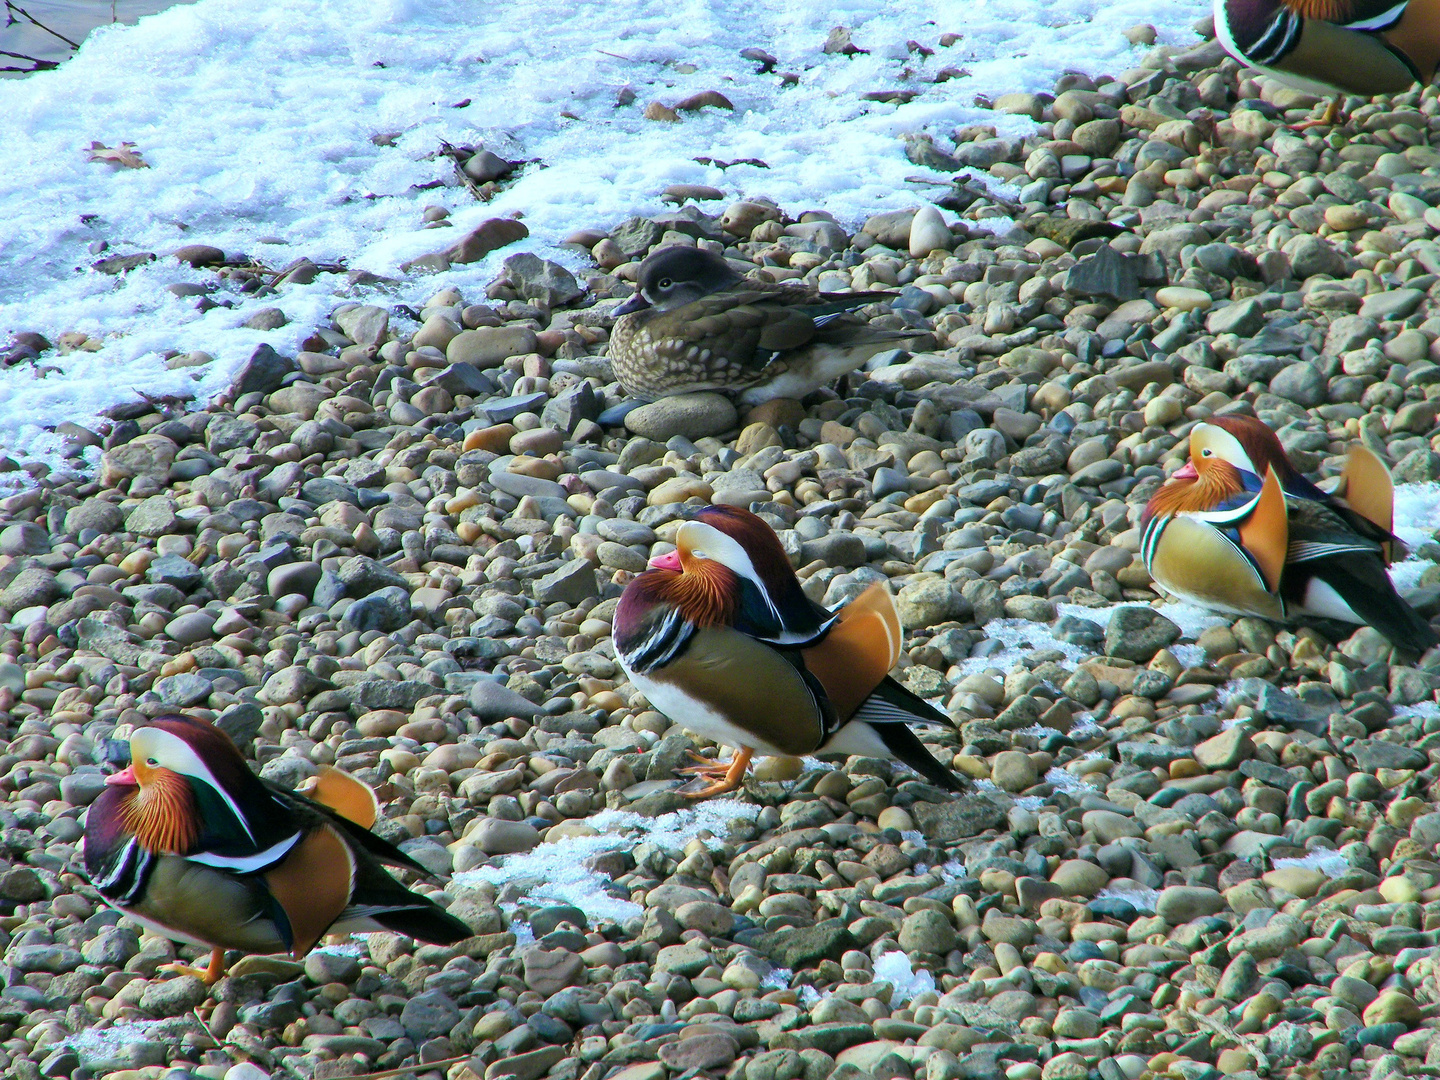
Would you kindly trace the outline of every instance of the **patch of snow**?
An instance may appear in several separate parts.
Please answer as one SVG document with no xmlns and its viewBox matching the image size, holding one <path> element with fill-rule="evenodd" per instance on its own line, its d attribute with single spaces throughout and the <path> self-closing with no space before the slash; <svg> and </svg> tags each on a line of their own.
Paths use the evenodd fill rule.
<svg viewBox="0 0 1440 1080">
<path fill-rule="evenodd" d="M 1316 848 L 1303 857 L 1279 858 L 1272 860 L 1273 869 L 1297 868 L 1318 870 L 1329 878 L 1334 879 L 1350 871 L 1352 867 L 1346 857 L 1338 851 L 1331 849 Z"/>
<path fill-rule="evenodd" d="M 1159 899 L 1159 891 L 1132 882 L 1124 885 L 1111 884 L 1097 894 L 1097 899 L 1112 899 L 1124 901 L 1132 906 L 1135 910 L 1145 913 L 1154 913 Z"/>
<path fill-rule="evenodd" d="M 1163 615 L 1179 626 L 1182 632 L 1182 641 L 1193 642 L 1208 628 L 1233 624 L 1234 617 L 1217 613 L 1193 603 L 1169 598 L 1160 610 Z M 1203 651 L 1198 651 L 1199 658 L 1192 663 L 1203 662 Z M 1179 654 L 1173 646 L 1171 651 L 1179 658 Z M 1182 659 L 1181 663 L 1191 663 Z"/>
<path fill-rule="evenodd" d="M 368 955 L 366 948 L 361 942 L 367 938 L 369 934 L 351 934 L 351 941 L 343 943 L 336 943 L 319 946 L 312 950 L 312 954 L 318 954 L 357 957 L 364 957 Z"/>
<path fill-rule="evenodd" d="M 945 882 L 964 880 L 968 878 L 968 872 L 963 862 L 957 858 L 953 858 L 936 868 Z"/>
<path fill-rule="evenodd" d="M 1206 663 L 1206 655 L 1204 649 L 1196 644 L 1178 644 L 1170 646 L 1170 652 L 1183 667 L 1200 667 Z"/>
<path fill-rule="evenodd" d="M 770 970 L 761 981 L 760 988 L 764 990 L 782 990 L 789 989 L 790 981 L 794 974 L 792 969 L 777 967 Z"/>
<path fill-rule="evenodd" d="M 907 955 L 900 951 L 893 951 L 884 954 L 873 962 L 875 981 L 885 981 L 891 983 L 894 989 L 892 1001 L 903 1005 L 921 994 L 933 991 L 937 988 L 933 974 L 927 970 L 914 971 Z"/>
<path fill-rule="evenodd" d="M 1092 785 L 1088 784 L 1080 777 L 1064 768 L 1051 768 L 1045 775 L 1045 779 L 1057 791 L 1073 796 L 1096 793 L 1098 789 Z"/>
<path fill-rule="evenodd" d="M 1412 551 L 1434 539 L 1434 534 L 1440 527 L 1440 483 L 1397 484 L 1394 497 L 1394 531 Z M 1407 590 L 1415 587 L 1424 571 L 1432 565 L 1431 561 L 1412 557 L 1392 566 L 1390 572 L 1398 590 Z"/>
<path fill-rule="evenodd" d="M 66 1038 L 65 1042 L 83 1059 L 97 1060 L 112 1059 L 120 1056 L 129 1044 L 148 1039 L 151 1031 L 161 1024 L 162 1020 L 136 1020 L 132 1021 L 119 1021 L 104 1027 L 99 1026 L 89 1027 Z"/>
<path fill-rule="evenodd" d="M 1432 700 L 1424 700 L 1411 705 L 1398 706 L 1395 711 L 1395 717 L 1400 718 L 1425 720 L 1440 717 L 1440 704 Z"/>
<path fill-rule="evenodd" d="M 766 194 L 793 212 L 824 207 L 851 228 L 873 212 L 917 206 L 946 189 L 905 182 L 922 169 L 906 160 L 901 134 L 930 131 L 943 149 L 956 126 L 983 121 L 1010 135 L 1032 131 L 1031 120 L 978 108 L 976 94 L 1047 90 L 1069 68 L 1114 75 L 1137 64 L 1146 50 L 1126 43 L 1122 30 L 1142 20 L 1157 23 L 1161 42 L 1190 45 L 1204 0 L 1183 0 L 1160 11 L 1144 0 L 981 0 L 938 11 L 930 0 L 852 0 L 839 7 L 774 0 L 636 0 L 619 6 L 594 0 L 335 0 L 301 6 L 278 0 L 202 0 L 123 26 L 99 28 L 61 68 L 6 85 L 0 137 L 8 151 L 0 191 L 0 329 L 86 332 L 105 342 L 101 352 L 46 357 L 45 378 L 23 365 L 0 373 L 0 447 L 58 462 L 60 446 L 46 431 L 61 419 L 92 423 L 99 409 L 145 392 L 213 395 L 262 341 L 288 354 L 345 298 L 414 304 L 450 285 L 477 299 L 505 256 L 528 249 L 581 265 L 556 247 L 572 230 L 666 210 L 658 196 L 671 183 L 709 184 L 733 198 Z M 447 247 L 486 219 L 522 213 L 532 236 L 475 264 L 351 296 L 337 274 L 260 299 L 221 288 L 214 297 L 234 304 L 202 312 L 166 287 L 216 281 L 165 256 L 183 244 L 206 243 L 279 269 L 300 256 L 396 277 L 401 262 Z M 445 145 L 478 145 L 528 165 L 486 205 L 454 185 L 452 164 L 437 152 Z M 687 113 L 678 124 L 645 120 L 644 108 L 710 90 L 721 91 L 735 107 Z M 90 142 L 136 144 L 150 168 L 117 169 L 85 160 Z M 152 251 L 162 258 L 115 278 L 92 270 L 94 243 L 108 241 L 107 256 Z M 168 372 L 159 355 L 164 349 L 207 352 L 216 359 L 209 369 Z M 274 331 L 246 329 L 242 323 L 266 306 L 280 306 L 290 321 Z M 842 21 L 863 53 L 823 54 L 829 30 Z M 756 45 L 778 56 L 778 71 L 763 75 L 739 51 Z M 452 228 L 425 229 L 421 211 L 430 204 L 448 208 Z M 916 94 L 906 103 L 867 101 L 863 95 L 888 89 Z M 935 47 L 946 30 L 963 35 L 952 48 Z M 933 81 L 944 67 L 964 69 L 956 79 Z M 934 55 L 909 52 L 909 39 L 920 39 Z M 616 104 L 627 87 L 634 103 Z"/>
<path fill-rule="evenodd" d="M 478 867 L 455 875 L 453 880 L 462 885 L 489 882 L 499 886 L 515 880 L 530 883 L 527 898 L 574 905 L 592 919 L 619 922 L 644 914 L 642 906 L 609 893 L 610 879 L 584 865 L 587 859 L 599 853 L 632 849 L 645 841 L 671 851 L 681 849 L 693 839 L 707 839 L 707 846 L 718 847 L 732 820 L 753 820 L 761 810 L 758 805 L 731 800 L 713 800 L 653 818 L 628 811 L 607 810 L 594 815 L 586 822 L 600 833 L 594 836 L 569 836 L 543 843 L 530 851 L 501 857 L 498 865 Z"/>
<path fill-rule="evenodd" d="M 812 985 L 807 983 L 800 986 L 797 990 L 798 999 L 801 1004 L 807 1007 L 812 1007 L 822 1001 L 825 996 L 829 996 L 828 992 L 823 995 Z"/>
<path fill-rule="evenodd" d="M 992 620 L 984 625 L 984 632 L 986 640 L 999 642 L 1004 646 L 1003 650 L 984 656 L 972 656 L 961 661 L 957 666 L 963 676 L 982 673 L 992 668 L 1005 672 L 1020 664 L 1027 653 L 1038 650 L 1056 650 L 1063 654 L 1062 663 L 1074 665 L 1094 654 L 1078 645 L 1062 641 L 1054 636 L 1052 625 L 1014 618 Z M 1062 605 L 1056 609 L 1073 606 L 1079 610 L 1090 611 L 1074 605 Z"/>
</svg>

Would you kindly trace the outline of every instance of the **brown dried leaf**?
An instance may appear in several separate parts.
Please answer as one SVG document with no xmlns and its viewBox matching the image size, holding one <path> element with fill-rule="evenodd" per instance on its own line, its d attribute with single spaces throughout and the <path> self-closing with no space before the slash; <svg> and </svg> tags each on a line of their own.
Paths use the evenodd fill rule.
<svg viewBox="0 0 1440 1080">
<path fill-rule="evenodd" d="M 733 111 L 734 107 L 730 100 L 717 91 L 709 90 L 688 97 L 675 104 L 674 108 L 678 111 L 697 111 L 708 106 Z"/>
<path fill-rule="evenodd" d="M 112 148 L 107 147 L 93 140 L 88 149 L 88 161 L 92 162 L 101 161 L 119 167 L 135 169 L 151 167 L 143 159 L 135 143 L 125 141 Z"/>
</svg>

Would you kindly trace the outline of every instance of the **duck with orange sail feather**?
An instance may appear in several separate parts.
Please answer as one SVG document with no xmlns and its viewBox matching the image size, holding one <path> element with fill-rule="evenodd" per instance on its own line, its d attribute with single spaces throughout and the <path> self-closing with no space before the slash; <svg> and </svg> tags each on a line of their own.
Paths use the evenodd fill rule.
<svg viewBox="0 0 1440 1080">
<path fill-rule="evenodd" d="M 677 551 L 651 561 L 650 567 L 627 585 L 615 614 L 614 637 L 620 664 L 653 706 L 677 724 L 738 751 L 729 763 L 705 763 L 689 771 L 714 781 L 694 796 L 721 794 L 739 787 L 752 755 L 849 754 L 898 759 L 944 790 L 963 790 L 960 779 L 931 755 L 908 724 L 950 725 L 949 719 L 889 676 L 900 656 L 901 625 L 888 589 L 878 582 L 835 613 L 807 599 L 775 533 L 760 517 L 738 508 L 707 507 L 677 530 Z"/>
<path fill-rule="evenodd" d="M 1283 621 L 1308 615 L 1375 627 L 1397 647 L 1419 654 L 1440 642 L 1432 627 L 1399 595 L 1385 568 L 1402 546 L 1393 533 L 1393 487 L 1383 463 L 1361 444 L 1352 448 L 1335 491 L 1326 492 L 1309 481 L 1291 464 L 1274 432 L 1254 417 L 1228 416 L 1196 424 L 1189 438 L 1190 461 L 1153 495 L 1142 518 L 1141 555 L 1154 580 L 1168 592 L 1216 610 Z"/>
</svg>

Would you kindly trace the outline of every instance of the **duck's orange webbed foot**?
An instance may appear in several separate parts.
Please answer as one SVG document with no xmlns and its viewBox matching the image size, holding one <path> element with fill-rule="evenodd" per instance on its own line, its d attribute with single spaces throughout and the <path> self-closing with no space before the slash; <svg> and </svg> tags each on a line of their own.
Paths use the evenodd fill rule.
<svg viewBox="0 0 1440 1080">
<path fill-rule="evenodd" d="M 224 974 L 225 969 L 224 956 L 224 950 L 220 948 L 213 948 L 209 964 L 205 969 L 198 968 L 179 962 L 168 963 L 160 966 L 160 970 L 168 970 L 180 975 L 191 975 L 197 977 L 207 986 L 213 986 Z"/>
<path fill-rule="evenodd" d="M 738 751 L 730 761 L 716 761 L 691 753 L 700 764 L 678 770 L 682 773 L 715 781 L 706 787 L 697 791 L 681 793 L 690 798 L 702 798 L 734 791 L 741 786 L 747 768 L 752 756 L 752 750 L 745 748 Z"/>
</svg>

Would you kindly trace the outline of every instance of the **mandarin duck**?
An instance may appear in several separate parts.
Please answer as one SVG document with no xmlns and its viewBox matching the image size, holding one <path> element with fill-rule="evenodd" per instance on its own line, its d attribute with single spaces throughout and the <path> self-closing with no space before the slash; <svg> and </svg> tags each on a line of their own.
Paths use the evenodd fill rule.
<svg viewBox="0 0 1440 1080">
<path fill-rule="evenodd" d="M 1339 118 L 1340 100 L 1346 93 L 1366 97 L 1405 91 L 1416 83 L 1428 86 L 1440 61 L 1440 10 L 1435 4 L 1388 0 L 1212 0 L 1217 35 L 1224 48 L 1237 59 L 1296 89 L 1332 97 L 1324 114 L 1300 127 L 1331 125 Z"/>
<path fill-rule="evenodd" d="M 918 336 L 917 332 L 872 329 L 852 311 L 865 304 L 896 297 L 893 292 L 820 293 L 803 286 L 768 282 L 742 276 L 722 256 L 699 248 L 669 246 L 650 254 L 638 267 L 636 293 L 616 308 L 609 353 L 615 375 L 628 395 L 645 400 L 706 390 L 736 394 L 741 405 L 753 406 L 775 398 L 800 398 L 863 365 L 872 355 Z"/>
<path fill-rule="evenodd" d="M 738 751 L 730 762 L 708 762 L 686 771 L 714 781 L 692 798 L 730 792 L 740 785 L 752 755 L 799 756 L 814 754 L 864 755 L 899 760 L 942 789 L 963 791 L 961 781 L 927 751 L 907 724 L 949 725 L 948 718 L 888 676 L 900 656 L 901 626 L 890 593 L 878 582 L 834 613 L 807 599 L 776 534 L 760 517 L 740 508 L 713 506 L 700 511 L 676 531 L 676 551 L 651 560 L 649 568 L 627 583 L 614 616 L 614 643 L 623 669 L 652 705 L 676 724 Z"/>
<path fill-rule="evenodd" d="M 1196 424 L 1189 437 L 1190 461 L 1152 496 L 1142 517 L 1141 556 L 1154 580 L 1170 593 L 1214 609 L 1282 621 L 1306 615 L 1372 626 L 1398 647 L 1420 654 L 1440 642 L 1440 636 L 1398 595 L 1385 567 L 1402 546 L 1393 533 L 1393 487 L 1383 463 L 1363 445 L 1352 447 L 1336 489 L 1328 493 L 1307 480 L 1290 463 L 1278 438 L 1260 420 L 1233 415 Z"/>
<path fill-rule="evenodd" d="M 339 770 L 326 767 L 307 785 L 309 796 L 281 788 L 254 775 L 226 733 L 204 721 L 172 714 L 136 727 L 129 737 L 130 765 L 107 778 L 105 790 L 89 807 L 82 845 L 84 870 L 105 901 L 161 936 L 213 950 L 205 970 L 171 965 L 212 985 L 224 972 L 224 950 L 304 957 L 325 934 L 390 930 L 435 943 L 453 943 L 472 936 L 470 928 L 427 898 L 409 891 L 383 870 L 382 863 L 428 875 L 424 868 L 369 830 L 378 808 L 370 788 Z"/>
</svg>

